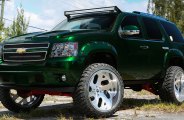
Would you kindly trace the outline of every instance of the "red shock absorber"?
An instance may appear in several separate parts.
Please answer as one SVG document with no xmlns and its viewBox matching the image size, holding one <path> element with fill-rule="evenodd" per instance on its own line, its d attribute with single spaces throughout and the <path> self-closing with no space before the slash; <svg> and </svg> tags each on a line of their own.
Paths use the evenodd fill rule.
<svg viewBox="0 0 184 120">
<path fill-rule="evenodd" d="M 150 84 L 144 84 L 142 87 L 143 89 L 148 91 L 154 94 L 156 94 L 154 90 L 152 85 Z"/>
</svg>

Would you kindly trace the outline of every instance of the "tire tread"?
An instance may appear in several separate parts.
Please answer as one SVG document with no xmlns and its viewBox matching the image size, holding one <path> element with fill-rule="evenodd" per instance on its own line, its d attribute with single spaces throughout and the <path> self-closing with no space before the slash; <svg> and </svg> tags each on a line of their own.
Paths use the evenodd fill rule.
<svg viewBox="0 0 184 120">
<path fill-rule="evenodd" d="M 85 69 L 80 80 L 80 82 L 79 82 L 73 97 L 74 105 L 76 109 L 76 110 L 80 110 L 80 113 L 84 114 L 91 117 L 108 117 L 113 115 L 120 107 L 122 103 L 123 97 L 123 92 L 122 90 L 122 95 L 121 102 L 116 108 L 109 112 L 105 113 L 100 112 L 93 109 L 90 104 L 86 101 L 86 97 L 84 93 L 86 84 L 86 81 L 93 71 L 99 68 L 100 67 L 107 67 L 111 69 L 118 74 L 119 78 L 120 76 L 116 69 L 111 66 L 107 64 L 100 63 L 96 63 L 91 65 Z M 122 89 L 124 88 L 123 86 L 123 82 L 124 81 L 120 80 L 121 86 L 122 84 Z"/>
</svg>

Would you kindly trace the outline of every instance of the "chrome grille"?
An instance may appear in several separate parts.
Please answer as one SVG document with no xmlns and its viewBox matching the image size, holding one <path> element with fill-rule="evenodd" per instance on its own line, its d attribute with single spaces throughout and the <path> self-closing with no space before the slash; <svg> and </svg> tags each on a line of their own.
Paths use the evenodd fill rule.
<svg viewBox="0 0 184 120">
<path fill-rule="evenodd" d="M 12 49 L 25 48 L 48 48 L 49 46 L 49 44 L 47 43 L 23 43 L 19 44 L 8 44 L 4 45 L 4 49 Z"/>
<path fill-rule="evenodd" d="M 25 62 L 40 61 L 44 61 L 46 59 L 47 53 L 49 47 L 49 43 L 23 43 L 19 44 L 5 44 L 3 47 L 3 60 L 6 62 Z M 24 49 L 25 51 L 21 53 L 17 52 L 18 49 Z"/>
</svg>

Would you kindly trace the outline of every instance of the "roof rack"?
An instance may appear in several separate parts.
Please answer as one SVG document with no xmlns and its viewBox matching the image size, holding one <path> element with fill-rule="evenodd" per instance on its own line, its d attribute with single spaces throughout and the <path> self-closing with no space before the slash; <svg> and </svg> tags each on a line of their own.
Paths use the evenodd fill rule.
<svg viewBox="0 0 184 120">
<path fill-rule="evenodd" d="M 151 14 L 137 11 L 133 11 L 133 13 L 142 15 L 150 17 L 159 19 L 163 20 L 168 21 L 166 18 L 159 16 L 158 16 Z"/>
<path fill-rule="evenodd" d="M 69 19 L 73 16 L 80 15 L 84 14 L 83 15 L 89 14 L 100 13 L 104 14 L 105 13 L 119 13 L 122 11 L 116 6 L 112 6 L 110 7 L 103 7 L 99 8 L 85 9 L 80 10 L 66 11 L 65 10 L 64 15 Z"/>
</svg>

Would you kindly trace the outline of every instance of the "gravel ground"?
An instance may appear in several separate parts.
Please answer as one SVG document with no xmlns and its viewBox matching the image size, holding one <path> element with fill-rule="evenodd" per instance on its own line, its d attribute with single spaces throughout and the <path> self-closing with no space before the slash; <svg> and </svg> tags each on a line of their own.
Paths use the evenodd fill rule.
<svg viewBox="0 0 184 120">
<path fill-rule="evenodd" d="M 74 113 L 72 107 L 72 99 L 69 97 L 48 96 L 47 96 L 46 96 L 43 103 L 41 105 L 36 111 L 36 112 L 30 115 L 17 115 L 10 112 L 6 110 L 6 109 L 2 107 L 0 110 L 0 115 L 9 116 L 13 117 L 13 119 L 11 120 L 20 119 L 40 120 L 47 120 L 66 119 L 87 119 L 86 117 L 80 116 Z M 138 110 L 134 108 L 128 107 L 122 107 L 115 115 L 110 118 L 106 119 L 109 120 L 155 120 L 183 120 L 184 118 L 184 112 L 176 113 L 169 113 L 158 111 L 148 111 Z M 158 99 L 158 96 L 153 95 L 145 91 L 140 93 L 134 92 L 130 90 L 126 90 L 125 93 L 126 102 L 127 101 L 132 99 L 136 99 L 140 101 L 151 100 Z M 58 116 L 57 110 L 61 111 L 59 113 L 60 115 Z"/>
</svg>

